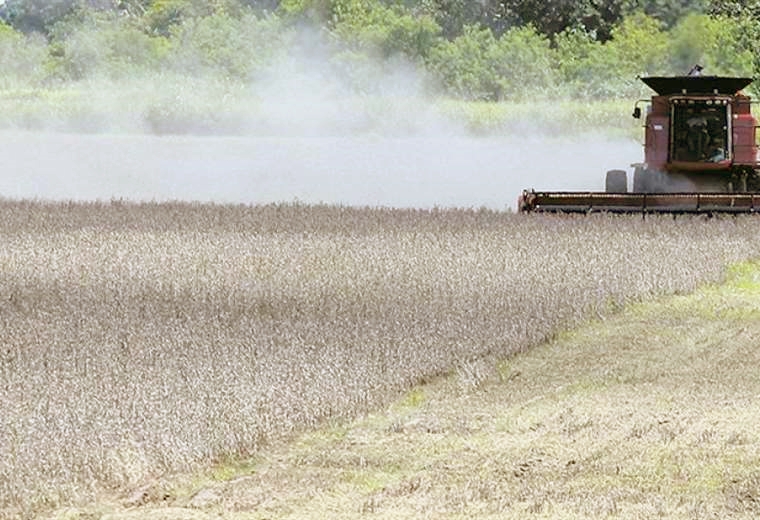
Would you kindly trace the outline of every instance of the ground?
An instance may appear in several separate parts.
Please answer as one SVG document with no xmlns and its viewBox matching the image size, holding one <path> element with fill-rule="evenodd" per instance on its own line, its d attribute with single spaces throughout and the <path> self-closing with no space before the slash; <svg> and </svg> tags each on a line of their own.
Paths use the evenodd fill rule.
<svg viewBox="0 0 760 520">
<path fill-rule="evenodd" d="M 544 345 L 504 360 L 485 359 L 464 363 L 451 374 L 415 388 L 393 406 L 350 422 L 333 423 L 270 447 L 249 460 L 222 463 L 199 474 L 163 477 L 127 494 L 104 497 L 95 504 L 56 511 L 52 518 L 157 519 L 416 518 L 756 518 L 760 513 L 760 411 L 756 405 L 760 387 L 757 369 L 760 358 L 760 266 L 747 264 L 734 269 L 727 284 L 626 309 L 613 317 L 587 324 Z"/>
</svg>

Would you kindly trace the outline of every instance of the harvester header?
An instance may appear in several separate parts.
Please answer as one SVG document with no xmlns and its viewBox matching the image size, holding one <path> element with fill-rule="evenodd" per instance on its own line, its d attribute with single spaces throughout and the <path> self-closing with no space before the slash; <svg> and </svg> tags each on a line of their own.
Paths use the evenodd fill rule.
<svg viewBox="0 0 760 520">
<path fill-rule="evenodd" d="M 750 111 L 751 99 L 742 90 L 752 82 L 752 78 L 697 75 L 702 67 L 694 66 L 695 75 L 667 77 L 645 77 L 640 79 L 655 92 L 647 102 L 644 124 L 644 162 L 633 164 L 633 176 L 630 185 L 627 170 L 612 170 L 607 172 L 604 192 L 552 192 L 525 190 L 518 203 L 519 210 L 525 212 L 583 212 L 605 211 L 623 213 L 751 213 L 760 211 L 760 168 L 756 138 L 757 121 Z M 632 116 L 638 119 L 643 115 L 637 101 Z"/>
</svg>

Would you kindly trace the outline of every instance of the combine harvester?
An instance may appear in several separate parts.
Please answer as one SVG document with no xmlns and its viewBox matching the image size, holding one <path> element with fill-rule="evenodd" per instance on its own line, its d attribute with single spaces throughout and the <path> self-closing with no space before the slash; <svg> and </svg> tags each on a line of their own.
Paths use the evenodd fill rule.
<svg viewBox="0 0 760 520">
<path fill-rule="evenodd" d="M 689 75 L 676 77 L 646 77 L 641 80 L 657 93 L 649 100 L 639 100 L 634 108 L 633 117 L 639 119 L 642 115 L 638 102 L 648 101 L 645 123 L 644 163 L 633 164 L 632 192 L 628 191 L 627 171 L 613 170 L 607 172 L 605 192 L 549 192 L 525 190 L 517 203 L 520 212 L 550 212 L 587 213 L 591 212 L 692 214 L 745 213 L 760 212 L 760 168 L 756 138 L 757 121 L 750 111 L 751 99 L 740 91 L 753 81 L 749 78 L 708 76 L 698 75 L 702 67 L 696 66 Z"/>
</svg>

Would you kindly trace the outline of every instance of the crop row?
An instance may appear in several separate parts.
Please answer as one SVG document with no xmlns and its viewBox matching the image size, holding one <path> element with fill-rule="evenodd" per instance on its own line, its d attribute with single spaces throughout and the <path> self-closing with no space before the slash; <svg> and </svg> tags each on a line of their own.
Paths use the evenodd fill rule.
<svg viewBox="0 0 760 520">
<path fill-rule="evenodd" d="M 189 470 L 219 459 L 245 457 L 272 441 L 330 418 L 351 417 L 387 403 L 425 379 L 479 359 L 504 357 L 535 345 L 584 319 L 605 315 L 625 304 L 659 295 L 691 291 L 701 283 L 719 281 L 729 263 L 760 256 L 760 235 L 754 218 L 548 217 L 465 209 L 413 210 L 294 205 L 238 206 L 188 204 L 72 203 L 0 201 L 0 429 L 0 515 L 21 515 L 87 499 L 103 489 L 128 490 L 157 475 Z"/>
</svg>

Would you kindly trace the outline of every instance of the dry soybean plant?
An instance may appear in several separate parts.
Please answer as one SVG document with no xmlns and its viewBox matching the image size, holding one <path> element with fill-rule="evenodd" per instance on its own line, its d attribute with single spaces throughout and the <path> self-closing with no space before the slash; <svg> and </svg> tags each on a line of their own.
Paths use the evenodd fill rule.
<svg viewBox="0 0 760 520">
<path fill-rule="evenodd" d="M 542 217 L 481 210 L 407 210 L 294 205 L 238 206 L 188 204 L 74 203 L 0 201 L 0 478 L 0 516 L 22 516 L 90 498 L 102 490 L 126 491 L 156 476 L 227 458 L 245 457 L 272 440 L 331 418 L 350 417 L 384 404 L 425 379 L 482 358 L 506 356 L 546 340 L 561 329 L 653 295 L 691 291 L 701 283 L 720 280 L 728 263 L 760 255 L 760 236 L 753 218 Z"/>
</svg>

